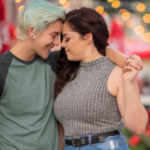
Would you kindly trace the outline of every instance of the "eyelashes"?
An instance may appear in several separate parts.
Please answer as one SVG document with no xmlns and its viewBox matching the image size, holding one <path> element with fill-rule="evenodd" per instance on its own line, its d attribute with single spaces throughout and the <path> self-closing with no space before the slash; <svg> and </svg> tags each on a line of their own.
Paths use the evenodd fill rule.
<svg viewBox="0 0 150 150">
<path fill-rule="evenodd" d="M 67 42 L 71 39 L 67 39 L 67 40 L 64 41 Z"/>
</svg>

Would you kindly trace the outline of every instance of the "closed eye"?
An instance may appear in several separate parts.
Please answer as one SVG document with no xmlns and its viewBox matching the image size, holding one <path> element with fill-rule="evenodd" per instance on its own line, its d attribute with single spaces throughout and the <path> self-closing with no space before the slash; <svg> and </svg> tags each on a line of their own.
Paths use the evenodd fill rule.
<svg viewBox="0 0 150 150">
<path fill-rule="evenodd" d="M 67 40 L 64 41 L 67 42 L 71 39 L 67 39 Z"/>
</svg>

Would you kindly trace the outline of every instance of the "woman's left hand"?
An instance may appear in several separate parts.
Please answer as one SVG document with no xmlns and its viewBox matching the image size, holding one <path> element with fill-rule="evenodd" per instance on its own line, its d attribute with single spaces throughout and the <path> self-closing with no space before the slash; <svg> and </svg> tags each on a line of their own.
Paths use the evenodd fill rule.
<svg viewBox="0 0 150 150">
<path fill-rule="evenodd" d="M 137 70 L 142 70 L 143 68 L 143 63 L 141 59 L 138 55 L 135 54 L 131 56 L 126 58 L 126 59 L 124 63 L 125 65 L 123 67 L 129 66 L 135 68 Z"/>
</svg>

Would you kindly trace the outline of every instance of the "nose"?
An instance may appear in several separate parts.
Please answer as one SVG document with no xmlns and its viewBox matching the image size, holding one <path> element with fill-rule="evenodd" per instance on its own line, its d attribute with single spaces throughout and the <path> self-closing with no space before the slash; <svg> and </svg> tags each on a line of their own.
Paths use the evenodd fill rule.
<svg viewBox="0 0 150 150">
<path fill-rule="evenodd" d="M 59 46 L 59 39 L 57 38 L 55 38 L 53 42 L 53 43 L 55 46 Z"/>
</svg>

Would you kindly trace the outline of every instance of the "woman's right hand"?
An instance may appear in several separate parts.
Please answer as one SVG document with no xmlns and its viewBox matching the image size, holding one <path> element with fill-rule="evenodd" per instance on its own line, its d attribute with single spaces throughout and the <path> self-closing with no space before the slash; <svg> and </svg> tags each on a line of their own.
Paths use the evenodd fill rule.
<svg viewBox="0 0 150 150">
<path fill-rule="evenodd" d="M 124 71 L 123 78 L 124 82 L 129 83 L 133 83 L 133 82 L 135 79 L 140 70 L 136 70 L 135 68 L 128 66 L 127 66 L 123 68 L 123 73 Z"/>
</svg>

